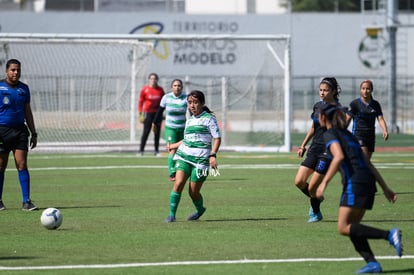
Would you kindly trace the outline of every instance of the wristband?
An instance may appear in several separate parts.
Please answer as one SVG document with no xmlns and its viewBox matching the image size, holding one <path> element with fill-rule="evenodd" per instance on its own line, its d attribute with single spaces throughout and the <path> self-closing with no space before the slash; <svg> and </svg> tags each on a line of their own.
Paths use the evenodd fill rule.
<svg viewBox="0 0 414 275">
<path fill-rule="evenodd" d="M 217 158 L 216 153 L 212 154 L 211 155 L 210 153 L 209 158 L 212 157 L 216 158 L 216 156 Z"/>
<path fill-rule="evenodd" d="M 32 137 L 35 138 L 37 138 L 38 135 L 37 132 L 33 132 L 35 133 L 32 133 Z"/>
</svg>

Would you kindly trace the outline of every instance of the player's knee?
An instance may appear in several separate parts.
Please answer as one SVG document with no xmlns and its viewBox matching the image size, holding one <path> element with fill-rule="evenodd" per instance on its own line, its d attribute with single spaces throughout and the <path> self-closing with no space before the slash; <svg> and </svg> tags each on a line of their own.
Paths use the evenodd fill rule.
<svg viewBox="0 0 414 275">
<path fill-rule="evenodd" d="M 302 189 L 306 187 L 306 179 L 304 179 L 301 177 L 297 177 L 295 178 L 295 182 L 294 182 L 296 187 L 300 189 Z"/>
<path fill-rule="evenodd" d="M 343 226 L 339 224 L 338 225 L 338 233 L 341 235 L 345 236 L 349 236 L 349 230 L 348 226 Z"/>
</svg>

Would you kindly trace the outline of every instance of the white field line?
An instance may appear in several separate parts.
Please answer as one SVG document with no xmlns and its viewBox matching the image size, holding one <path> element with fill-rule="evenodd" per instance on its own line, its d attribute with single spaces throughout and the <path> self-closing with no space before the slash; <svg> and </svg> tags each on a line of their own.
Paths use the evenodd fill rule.
<svg viewBox="0 0 414 275">
<path fill-rule="evenodd" d="M 51 167 L 31 168 L 30 171 L 67 170 L 97 170 L 120 169 L 165 169 L 166 165 L 109 165 L 107 166 L 84 166 L 62 167 Z M 297 169 L 299 166 L 299 164 L 235 164 L 233 165 L 219 165 L 219 168 L 227 170 L 230 169 L 293 169 Z M 382 163 L 374 165 L 378 168 L 383 169 L 414 169 L 414 163 Z"/>
<path fill-rule="evenodd" d="M 30 159 L 69 159 L 73 158 L 78 159 L 83 159 L 94 158 L 92 159 L 101 158 L 120 158 L 125 159 L 130 158 L 134 159 L 143 158 L 155 158 L 154 156 L 148 155 L 138 157 L 133 154 L 118 153 L 100 154 L 88 154 L 84 153 L 80 154 L 51 154 L 43 155 L 34 152 L 30 154 Z M 279 154 L 275 154 L 271 154 L 249 155 L 230 155 L 232 154 L 221 155 L 220 158 L 232 159 L 233 158 L 239 159 L 240 158 L 253 159 L 276 158 L 283 158 L 292 157 L 296 158 L 300 160 L 295 154 L 285 154 L 283 153 Z M 376 156 L 381 157 L 385 157 L 389 156 L 396 157 L 414 157 L 414 152 L 398 153 L 392 153 L 392 155 L 389 153 L 381 153 L 375 152 L 373 156 L 375 160 Z M 162 153 L 162 157 L 163 156 L 167 157 L 167 153 Z"/>
<path fill-rule="evenodd" d="M 175 266 L 202 265 L 213 265 L 236 264 L 245 264 L 268 263 L 286 263 L 309 262 L 334 262 L 357 261 L 361 261 L 362 259 L 358 257 L 352 257 L 350 258 L 309 258 L 287 259 L 258 259 L 254 260 L 246 259 L 239 260 L 195 261 L 160 262 L 142 263 L 107 264 L 74 265 L 41 266 L 18 266 L 14 267 L 8 266 L 0 266 L 0 270 L 47 270 L 70 269 L 99 269 L 120 268 L 143 267 Z M 405 255 L 401 258 L 394 256 L 376 256 L 376 258 L 385 260 L 392 259 L 414 259 L 414 255 Z"/>
</svg>

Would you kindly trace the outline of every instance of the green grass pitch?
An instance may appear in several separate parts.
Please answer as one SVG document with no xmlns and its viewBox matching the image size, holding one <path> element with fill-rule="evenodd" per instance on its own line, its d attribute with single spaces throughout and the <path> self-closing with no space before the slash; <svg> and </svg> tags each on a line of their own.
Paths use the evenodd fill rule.
<svg viewBox="0 0 414 275">
<path fill-rule="evenodd" d="M 351 274 L 364 265 L 348 238 L 338 235 L 336 227 L 336 220 L 341 186 L 338 174 L 329 186 L 322 207 L 324 219 L 321 223 L 307 224 L 308 200 L 292 183 L 301 160 L 293 153 L 239 153 L 225 152 L 218 155 L 220 176 L 209 178 L 202 189 L 207 211 L 199 221 L 189 223 L 186 219 L 194 210 L 185 188 L 178 211 L 176 223 L 167 224 L 163 221 L 168 214 L 169 195 L 172 185 L 168 180 L 166 153 L 161 157 L 137 157 L 132 153 L 84 154 L 30 154 L 29 163 L 32 182 L 32 198 L 42 210 L 48 207 L 57 207 L 63 212 L 63 225 L 57 230 L 47 230 L 40 225 L 40 211 L 21 212 L 21 198 L 17 175 L 11 160 L 7 171 L 3 197 L 7 210 L 0 212 L 0 274 L 221 274 Z M 396 258 L 394 249 L 384 240 L 370 240 L 371 247 L 381 263 L 386 274 L 414 274 L 414 153 L 375 153 L 372 160 L 389 184 L 400 196 L 395 204 L 388 203 L 382 193 L 378 193 L 373 210 L 367 212 L 363 223 L 385 229 L 399 226 L 403 232 L 403 239 L 406 258 Z"/>
</svg>

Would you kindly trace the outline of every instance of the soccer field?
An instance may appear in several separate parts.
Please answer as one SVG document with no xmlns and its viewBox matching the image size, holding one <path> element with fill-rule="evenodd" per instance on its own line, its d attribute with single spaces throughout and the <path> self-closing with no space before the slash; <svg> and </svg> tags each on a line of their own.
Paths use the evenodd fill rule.
<svg viewBox="0 0 414 275">
<path fill-rule="evenodd" d="M 186 222 L 187 215 L 195 211 L 185 189 L 177 215 L 177 222 L 168 224 L 163 221 L 168 214 L 169 195 L 172 185 L 168 180 L 166 153 L 161 157 L 137 157 L 132 153 L 86 154 L 44 154 L 34 153 L 29 156 L 29 164 L 32 180 L 32 199 L 42 210 L 48 207 L 58 207 L 63 214 L 63 224 L 58 230 L 47 230 L 40 225 L 40 211 L 30 212 L 21 211 L 21 195 L 16 173 L 11 160 L 6 175 L 3 200 L 8 210 L 0 212 L 0 270 L 2 274 L 231 274 L 351 274 L 365 264 L 355 251 L 349 239 L 337 233 L 336 222 L 341 185 L 338 174 L 328 188 L 322 207 L 324 218 L 323 222 L 312 224 L 307 223 L 309 204 L 307 198 L 293 185 L 294 177 L 301 160 L 293 153 L 265 154 L 219 153 L 220 176 L 208 178 L 202 190 L 207 211 L 198 222 Z M 371 240 L 370 244 L 387 274 L 414 274 L 414 193 L 413 189 L 414 153 L 375 153 L 372 160 L 392 189 L 400 196 L 395 204 L 388 203 L 382 193 L 378 193 L 373 210 L 367 212 L 363 223 L 385 229 L 398 227 L 402 230 L 405 255 L 401 259 L 397 257 L 394 249 L 384 240 Z"/>
</svg>

